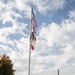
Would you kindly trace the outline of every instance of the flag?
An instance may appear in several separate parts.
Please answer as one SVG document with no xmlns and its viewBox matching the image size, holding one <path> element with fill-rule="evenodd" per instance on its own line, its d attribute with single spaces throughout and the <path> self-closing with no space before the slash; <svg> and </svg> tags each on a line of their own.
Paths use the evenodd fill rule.
<svg viewBox="0 0 75 75">
<path fill-rule="evenodd" d="M 37 28 L 35 17 L 34 12 L 32 7 L 31 10 L 31 26 L 30 39 L 30 46 L 33 51 L 35 48 L 36 36 L 36 26 Z"/>
</svg>

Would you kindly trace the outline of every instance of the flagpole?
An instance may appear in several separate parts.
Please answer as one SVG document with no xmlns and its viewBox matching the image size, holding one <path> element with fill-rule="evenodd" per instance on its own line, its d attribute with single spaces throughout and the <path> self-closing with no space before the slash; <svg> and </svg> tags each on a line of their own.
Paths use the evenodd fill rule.
<svg viewBox="0 0 75 75">
<path fill-rule="evenodd" d="M 28 75 L 30 75 L 30 69 L 31 57 L 31 44 L 30 46 L 31 42 L 30 40 L 31 32 L 31 16 L 30 19 L 30 31 L 29 42 L 29 57 L 28 68 Z M 32 7 L 31 6 L 31 8 L 32 8 Z"/>
<path fill-rule="evenodd" d="M 31 57 L 31 48 L 29 46 L 29 59 L 28 70 L 28 75 L 30 75 L 30 69 Z"/>
<path fill-rule="evenodd" d="M 58 70 L 58 75 L 59 75 L 59 68 Z"/>
<path fill-rule="evenodd" d="M 35 40 L 36 42 L 35 30 L 37 25 L 36 24 L 35 16 L 33 11 L 32 4 L 31 5 L 31 11 L 30 24 L 30 30 L 29 43 L 29 57 L 28 70 L 28 75 L 30 75 L 30 71 L 31 59 L 31 49 L 34 50 L 35 48 Z"/>
</svg>

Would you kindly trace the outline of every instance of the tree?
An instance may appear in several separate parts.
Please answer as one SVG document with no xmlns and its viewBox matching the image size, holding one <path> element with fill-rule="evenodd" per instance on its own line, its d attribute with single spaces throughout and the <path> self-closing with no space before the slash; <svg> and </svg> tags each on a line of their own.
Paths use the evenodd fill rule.
<svg viewBox="0 0 75 75">
<path fill-rule="evenodd" d="M 14 75 L 15 70 L 13 70 L 13 66 L 12 62 L 9 57 L 10 56 L 6 56 L 5 54 L 1 56 L 0 59 L 0 75 Z"/>
</svg>

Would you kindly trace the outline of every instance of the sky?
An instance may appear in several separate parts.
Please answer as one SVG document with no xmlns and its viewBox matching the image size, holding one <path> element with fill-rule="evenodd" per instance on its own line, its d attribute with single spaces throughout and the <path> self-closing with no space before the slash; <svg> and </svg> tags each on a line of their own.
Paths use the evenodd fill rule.
<svg viewBox="0 0 75 75">
<path fill-rule="evenodd" d="M 60 74 L 61 75 L 75 75 L 75 0 L 0 0 L 0 55 L 5 54 L 9 56 L 12 61 L 13 65 L 13 69 L 15 69 L 16 70 L 15 75 L 27 75 L 28 73 L 28 69 L 29 51 L 29 43 L 30 27 L 30 23 L 31 9 L 30 5 L 33 4 L 33 9 L 34 11 L 37 24 L 36 35 L 37 40 L 36 42 L 36 46 L 34 51 L 31 51 L 31 70 L 30 74 L 33 75 L 57 75 L 57 71 L 59 68 Z"/>
</svg>

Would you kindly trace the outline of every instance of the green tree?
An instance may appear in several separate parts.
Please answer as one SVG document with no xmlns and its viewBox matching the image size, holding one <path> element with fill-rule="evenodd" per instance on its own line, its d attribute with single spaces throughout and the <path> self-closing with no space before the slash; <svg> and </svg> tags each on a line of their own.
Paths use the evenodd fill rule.
<svg viewBox="0 0 75 75">
<path fill-rule="evenodd" d="M 5 54 L 1 56 L 0 59 L 0 75 L 14 75 L 15 70 L 13 70 L 13 66 L 12 62 L 9 57 L 10 56 L 6 56 Z"/>
</svg>

